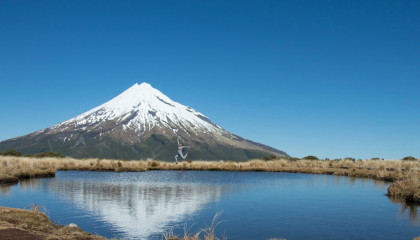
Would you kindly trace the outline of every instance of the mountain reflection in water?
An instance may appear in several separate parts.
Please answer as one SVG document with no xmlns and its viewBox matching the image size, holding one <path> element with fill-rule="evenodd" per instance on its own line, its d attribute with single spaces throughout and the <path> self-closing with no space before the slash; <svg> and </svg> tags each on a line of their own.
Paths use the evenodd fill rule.
<svg viewBox="0 0 420 240">
<path fill-rule="evenodd" d="M 101 217 L 105 221 L 115 226 L 121 231 L 125 233 L 125 237 L 130 238 L 136 238 L 140 237 L 145 238 L 150 235 L 164 232 L 171 224 L 182 220 L 187 216 L 192 215 L 205 207 L 207 203 L 217 201 L 220 197 L 228 188 L 222 185 L 211 185 L 163 182 L 152 183 L 148 182 L 136 182 L 124 183 L 102 182 L 80 181 L 75 179 L 72 181 L 50 181 L 47 185 L 48 189 L 58 194 L 63 198 L 67 199 L 85 209 L 93 212 Z"/>
</svg>

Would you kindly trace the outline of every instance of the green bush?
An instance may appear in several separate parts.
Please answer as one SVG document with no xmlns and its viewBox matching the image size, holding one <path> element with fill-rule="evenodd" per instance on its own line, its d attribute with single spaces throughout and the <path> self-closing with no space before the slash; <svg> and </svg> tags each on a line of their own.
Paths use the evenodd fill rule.
<svg viewBox="0 0 420 240">
<path fill-rule="evenodd" d="M 262 159 L 267 161 L 268 160 L 272 160 L 278 158 L 276 156 L 272 155 L 267 155 L 263 157 L 264 158 Z"/>
<path fill-rule="evenodd" d="M 310 155 L 303 158 L 305 160 L 319 160 L 316 156 Z"/>
<path fill-rule="evenodd" d="M 355 162 L 356 161 L 355 158 L 350 157 L 346 157 L 345 159 L 344 157 L 344 160 L 351 161 Z"/>
<path fill-rule="evenodd" d="M 42 152 L 44 153 L 39 153 L 34 155 L 34 157 L 39 158 L 47 157 L 56 158 L 61 158 L 65 157 L 60 153 L 56 152 Z"/>
<path fill-rule="evenodd" d="M 408 161 L 417 161 L 417 159 L 415 157 L 411 156 L 407 156 L 405 157 L 401 160 Z"/>
<path fill-rule="evenodd" d="M 4 156 L 21 156 L 22 154 L 18 151 L 14 149 L 9 149 L 5 150 L 2 154 Z"/>
</svg>

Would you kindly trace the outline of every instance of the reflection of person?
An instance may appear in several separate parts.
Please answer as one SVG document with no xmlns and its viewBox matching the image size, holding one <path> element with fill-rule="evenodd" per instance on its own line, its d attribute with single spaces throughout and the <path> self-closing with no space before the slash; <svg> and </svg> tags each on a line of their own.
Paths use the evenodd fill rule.
<svg viewBox="0 0 420 240">
<path fill-rule="evenodd" d="M 183 149 L 186 148 L 188 148 L 188 146 L 183 146 L 183 144 L 178 142 L 180 141 L 177 138 L 178 148 L 178 152 L 176 156 L 175 154 L 176 164 L 178 164 L 178 159 L 177 161 L 178 156 L 180 156 L 185 160 L 188 155 L 188 152 L 184 157 L 183 153 Z"/>
</svg>

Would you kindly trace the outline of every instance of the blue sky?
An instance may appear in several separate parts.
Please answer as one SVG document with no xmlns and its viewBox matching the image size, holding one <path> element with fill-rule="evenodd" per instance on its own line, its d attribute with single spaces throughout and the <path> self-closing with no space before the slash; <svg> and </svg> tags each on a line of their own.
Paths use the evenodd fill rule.
<svg viewBox="0 0 420 240">
<path fill-rule="evenodd" d="M 297 157 L 309 155 L 332 158 L 352 157 L 365 159 L 375 157 L 394 159 L 411 155 L 420 158 L 420 13 L 420 1 L 245 1 L 76 1 L 18 1 L 0 0 L 0 70 L 1 94 L 0 141 L 30 133 L 69 119 L 109 100 L 136 83 L 147 82 L 174 100 L 198 110 L 227 130 L 246 138 L 269 145 Z"/>
</svg>

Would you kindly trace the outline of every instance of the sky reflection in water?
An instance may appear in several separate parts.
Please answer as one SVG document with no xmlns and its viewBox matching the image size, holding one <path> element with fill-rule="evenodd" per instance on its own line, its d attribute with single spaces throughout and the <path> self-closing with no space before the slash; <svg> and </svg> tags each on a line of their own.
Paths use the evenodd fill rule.
<svg viewBox="0 0 420 240">
<path fill-rule="evenodd" d="M 172 229 L 177 234 L 182 235 L 186 223 L 191 233 L 209 225 L 216 212 L 223 211 L 221 218 L 222 222 L 217 228 L 218 235 L 233 239 L 267 239 L 272 237 L 294 239 L 409 239 L 420 235 L 419 220 L 417 214 L 417 206 L 405 206 L 384 196 L 389 184 L 379 181 L 322 175 L 277 173 L 154 171 L 138 173 L 88 172 L 68 171 L 70 172 L 57 172 L 56 178 L 22 181 L 19 185 L 0 188 L 0 205 L 22 208 L 32 203 L 43 205 L 47 208 L 52 219 L 61 224 L 75 223 L 84 230 L 108 237 L 131 239 L 160 239 L 163 233 Z"/>
</svg>

